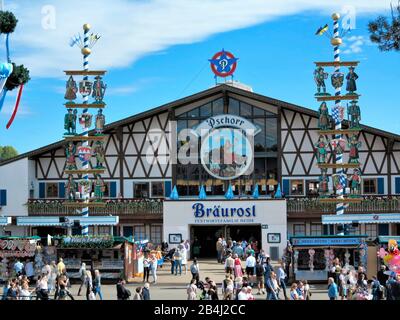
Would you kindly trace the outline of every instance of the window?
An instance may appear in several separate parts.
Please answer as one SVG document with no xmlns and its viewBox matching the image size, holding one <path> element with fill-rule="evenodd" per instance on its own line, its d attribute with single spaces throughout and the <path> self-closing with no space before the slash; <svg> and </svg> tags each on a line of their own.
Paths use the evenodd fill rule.
<svg viewBox="0 0 400 320">
<path fill-rule="evenodd" d="M 135 241 L 139 241 L 144 240 L 146 239 L 146 235 L 145 226 L 143 225 L 137 225 L 133 227 L 133 237 Z"/>
<path fill-rule="evenodd" d="M 363 193 L 366 194 L 373 194 L 377 193 L 377 180 L 375 179 L 363 179 Z"/>
<path fill-rule="evenodd" d="M 309 180 L 307 182 L 307 196 L 314 196 L 318 195 L 319 181 Z"/>
<path fill-rule="evenodd" d="M 152 193 L 152 197 L 164 197 L 164 183 L 162 182 L 153 182 L 151 183 Z"/>
<path fill-rule="evenodd" d="M 356 226 L 351 225 L 351 229 L 349 230 L 351 230 L 350 234 L 361 235 L 361 225 L 359 224 Z"/>
<path fill-rule="evenodd" d="M 46 197 L 49 198 L 58 198 L 59 194 L 58 193 L 58 183 L 46 183 Z"/>
<path fill-rule="evenodd" d="M 110 227 L 108 226 L 99 226 L 98 229 L 98 235 L 110 235 Z"/>
<path fill-rule="evenodd" d="M 322 229 L 322 224 L 316 224 L 312 223 L 310 226 L 311 237 L 312 236 L 322 235 L 323 227 Z"/>
<path fill-rule="evenodd" d="M 377 225 L 375 224 L 365 224 L 365 232 L 368 236 L 368 237 L 372 238 L 376 238 L 377 236 Z"/>
<path fill-rule="evenodd" d="M 304 181 L 302 180 L 291 180 L 290 183 L 291 186 L 290 191 L 290 195 L 304 195 Z"/>
<path fill-rule="evenodd" d="M 89 226 L 88 229 L 88 234 L 91 235 L 95 235 L 95 230 L 94 226 Z"/>
<path fill-rule="evenodd" d="M 162 226 L 160 225 L 151 225 L 151 233 L 150 238 L 151 238 L 150 242 L 151 242 L 156 245 L 157 245 L 161 244 L 162 240 Z"/>
<path fill-rule="evenodd" d="M 296 236 L 302 236 L 306 235 L 306 228 L 305 224 L 294 224 L 293 227 L 293 234 Z"/>
<path fill-rule="evenodd" d="M 134 190 L 133 195 L 134 193 L 134 198 L 148 198 L 149 196 L 149 183 L 134 183 Z"/>
<path fill-rule="evenodd" d="M 133 227 L 131 226 L 123 226 L 123 235 L 124 237 L 128 237 L 133 236 Z"/>
</svg>

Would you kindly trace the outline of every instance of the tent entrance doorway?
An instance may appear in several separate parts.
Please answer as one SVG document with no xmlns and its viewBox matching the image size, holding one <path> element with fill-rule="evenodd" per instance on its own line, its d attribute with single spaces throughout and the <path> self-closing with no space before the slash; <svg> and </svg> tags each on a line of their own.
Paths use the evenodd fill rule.
<svg viewBox="0 0 400 320">
<path fill-rule="evenodd" d="M 234 241 L 239 241 L 246 240 L 247 242 L 252 241 L 258 241 L 260 250 L 261 244 L 261 225 L 210 225 L 206 226 L 190 226 L 191 252 L 191 258 L 195 257 L 202 258 L 217 258 L 216 247 L 216 243 L 219 237 L 223 237 L 226 239 L 230 238 Z"/>
</svg>

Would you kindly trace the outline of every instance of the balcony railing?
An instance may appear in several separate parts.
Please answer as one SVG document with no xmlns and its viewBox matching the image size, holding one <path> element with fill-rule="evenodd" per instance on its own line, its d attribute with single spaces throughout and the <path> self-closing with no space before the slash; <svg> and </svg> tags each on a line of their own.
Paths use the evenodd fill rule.
<svg viewBox="0 0 400 320">
<path fill-rule="evenodd" d="M 107 206 L 90 208 L 90 213 L 94 215 L 152 215 L 162 215 L 163 211 L 163 199 L 134 199 L 124 198 L 120 199 L 105 200 Z M 400 212 L 400 196 L 365 196 L 362 202 L 356 203 L 350 203 L 345 210 L 346 213 L 391 213 Z M 80 215 L 77 209 L 67 207 L 63 205 L 64 199 L 29 199 L 27 203 L 29 215 L 34 215 L 38 216 L 43 215 L 58 215 L 62 216 L 75 215 Z M 287 198 L 287 212 L 290 214 L 302 213 L 303 214 L 322 214 L 335 213 L 335 203 L 321 203 L 318 198 L 310 198 L 300 197 L 298 198 Z"/>
<path fill-rule="evenodd" d="M 97 215 L 155 215 L 162 215 L 163 209 L 163 203 L 162 199 L 131 199 L 126 198 L 122 199 L 105 200 L 107 206 L 103 207 L 96 207 L 90 208 L 90 214 Z M 26 205 L 28 206 L 28 214 L 34 216 L 48 215 L 49 216 L 62 216 L 79 215 L 80 213 L 76 209 L 64 206 L 65 199 L 29 199 Z"/>
<path fill-rule="evenodd" d="M 391 213 L 400 212 L 400 196 L 385 196 L 365 196 L 361 202 L 355 203 L 349 203 L 347 208 L 345 208 L 345 213 Z M 320 214 L 329 213 L 335 213 L 335 203 L 321 203 L 318 198 L 300 198 L 287 198 L 287 213 L 308 213 L 313 214 L 322 213 Z"/>
</svg>

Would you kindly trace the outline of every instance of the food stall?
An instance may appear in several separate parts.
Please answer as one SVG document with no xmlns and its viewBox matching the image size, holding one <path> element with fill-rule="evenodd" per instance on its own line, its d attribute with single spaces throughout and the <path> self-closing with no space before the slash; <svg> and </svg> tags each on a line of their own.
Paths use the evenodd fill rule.
<svg viewBox="0 0 400 320">
<path fill-rule="evenodd" d="M 293 249 L 292 270 L 296 280 L 303 280 L 319 282 L 327 280 L 331 269 L 333 265 L 333 260 L 337 257 L 344 266 L 353 267 L 357 269 L 359 265 L 367 269 L 367 259 L 368 253 L 366 241 L 367 235 L 350 235 L 346 236 L 332 235 L 325 236 L 294 236 L 290 238 L 290 242 Z"/>
<path fill-rule="evenodd" d="M 13 266 L 17 259 L 24 263 L 27 259 L 34 260 L 37 245 L 37 241 L 39 241 L 41 237 L 18 237 L 0 236 L 0 281 L 5 281 L 11 277 L 15 277 Z"/>
<path fill-rule="evenodd" d="M 123 278 L 128 279 L 133 277 L 135 257 L 134 246 L 132 239 L 123 237 L 114 237 L 109 234 L 104 236 L 65 236 L 53 239 L 57 250 L 57 258 L 63 258 L 70 279 L 80 279 L 79 270 L 83 261 L 86 265 L 86 269 L 91 270 L 93 274 L 96 269 L 100 271 L 103 282 L 110 281 L 114 282 L 119 278 Z"/>
</svg>

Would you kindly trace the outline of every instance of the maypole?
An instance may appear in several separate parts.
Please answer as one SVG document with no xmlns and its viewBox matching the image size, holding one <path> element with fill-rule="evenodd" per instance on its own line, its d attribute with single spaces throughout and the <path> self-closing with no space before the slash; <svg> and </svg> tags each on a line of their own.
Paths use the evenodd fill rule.
<svg viewBox="0 0 400 320">
<path fill-rule="evenodd" d="M 83 42 L 80 34 L 76 35 L 71 39 L 70 46 L 77 45 L 81 50 L 83 57 L 83 70 L 73 71 L 65 71 L 66 75 L 69 76 L 66 86 L 65 99 L 69 101 L 65 104 L 68 111 L 64 119 L 64 127 L 67 131 L 64 136 L 67 142 L 65 150 L 66 154 L 66 169 L 64 172 L 68 177 L 68 181 L 66 185 L 66 192 L 68 200 L 65 205 L 79 210 L 81 214 L 80 224 L 82 236 L 88 236 L 89 232 L 89 223 L 84 222 L 89 216 L 89 207 L 104 207 L 105 203 L 102 200 L 105 186 L 100 174 L 105 171 L 104 133 L 105 117 L 101 110 L 106 106 L 103 100 L 106 88 L 107 87 L 102 80 L 105 71 L 89 71 L 89 56 L 91 53 L 91 49 L 100 37 L 94 34 L 88 34 L 91 28 L 89 24 L 84 24 L 83 27 L 84 32 L 83 37 Z M 99 110 L 95 120 L 95 134 L 90 136 L 90 130 L 92 123 L 92 114 L 89 113 L 89 108 L 98 108 Z M 73 76 L 83 76 L 83 80 L 79 82 L 79 91 L 82 96 L 82 103 L 75 103 L 78 88 Z M 82 128 L 82 134 L 76 134 L 77 108 L 83 108 L 82 113 L 79 117 L 79 122 Z M 81 162 L 81 169 L 78 168 L 75 162 L 75 154 L 78 150 L 78 155 Z M 96 156 L 96 166 L 92 169 L 91 162 L 91 156 Z M 82 176 L 78 183 L 74 182 L 73 174 Z M 89 178 L 89 174 L 93 174 L 96 180 L 92 183 Z M 95 76 L 95 81 L 90 81 L 89 76 Z M 89 103 L 89 96 L 94 98 L 93 102 Z M 76 147 L 76 142 L 81 142 L 81 146 Z M 94 186 L 94 193 L 91 194 L 92 186 Z"/>
<path fill-rule="evenodd" d="M 83 55 L 83 68 L 85 72 L 89 71 L 89 57 L 91 50 L 89 47 L 89 36 L 90 24 L 83 24 L 84 34 L 84 46 L 81 51 Z M 81 215 L 85 218 L 89 216 L 89 206 L 82 209 Z M 82 225 L 82 235 L 88 235 L 89 231 L 88 225 Z M 83 134 L 82 134 L 85 138 L 89 136 L 89 128 L 85 125 L 83 129 Z M 82 164 L 83 170 L 89 170 L 89 161 L 85 160 Z M 89 94 L 85 94 L 83 97 L 83 103 L 88 104 Z M 89 174 L 86 172 L 83 176 L 83 180 L 89 181 Z M 89 143 L 86 139 L 82 144 L 83 147 L 89 147 Z M 83 198 L 85 199 L 89 199 L 90 195 L 89 193 L 84 193 Z M 88 81 L 88 75 L 83 76 L 83 81 Z M 83 111 L 84 116 L 89 111 L 86 107 Z M 88 191 L 88 188 L 85 188 L 85 191 Z M 87 124 L 86 120 L 84 123 Z"/>
<path fill-rule="evenodd" d="M 334 32 L 333 30 L 333 37 L 331 43 L 334 47 L 334 62 L 340 62 L 340 44 L 342 43 L 342 39 L 339 36 L 339 21 L 340 15 L 337 13 L 332 14 Z M 338 98 L 335 102 L 335 107 L 333 112 L 335 116 L 334 115 L 335 125 L 335 130 L 339 131 L 335 136 L 338 142 L 342 139 L 342 135 L 340 131 L 342 128 L 342 120 L 340 116 L 340 112 L 341 106 L 340 107 L 341 100 L 339 99 L 341 94 L 341 85 L 335 86 L 335 96 Z M 337 203 L 336 208 L 336 214 L 344 214 L 344 203 Z M 335 160 L 336 164 L 340 166 L 343 162 L 343 158 L 341 153 L 335 153 Z M 343 192 L 344 188 L 337 188 L 336 192 L 338 199 L 343 199 Z M 343 169 L 339 166 L 336 172 L 341 180 L 342 179 Z M 340 76 L 340 64 L 335 64 L 335 74 Z"/>
<path fill-rule="evenodd" d="M 352 202 L 360 202 L 361 187 L 361 175 L 358 149 L 362 144 L 358 141 L 360 129 L 360 110 L 357 104 L 359 96 L 356 92 L 356 81 L 358 77 L 354 70 L 359 61 L 340 61 L 340 45 L 342 44 L 341 31 L 339 27 L 340 14 L 336 13 L 332 14 L 333 24 L 333 33 L 330 37 L 330 42 L 333 47 L 334 53 L 334 61 L 330 62 L 315 62 L 316 66 L 314 73 L 314 78 L 317 85 L 317 92 L 315 96 L 321 103 L 319 110 L 318 130 L 319 136 L 316 145 L 317 164 L 321 171 L 319 188 L 320 202 L 335 203 L 335 211 L 338 216 L 344 214 L 345 206 Z M 325 80 L 328 78 L 328 73 L 324 71 L 324 67 L 334 67 L 334 71 L 331 75 L 331 83 L 335 90 L 335 95 L 333 96 L 326 92 Z M 333 170 L 332 179 L 333 185 L 336 194 L 335 198 L 329 197 L 328 174 L 328 169 Z M 347 93 L 342 95 L 342 87 L 344 79 L 344 75 L 340 69 L 341 65 L 349 67 L 349 72 L 346 77 L 347 82 L 346 89 Z M 350 100 L 350 105 L 347 110 L 348 120 L 343 128 L 344 114 L 344 107 L 340 105 L 342 100 Z M 334 129 L 331 129 L 331 117 L 326 103 L 333 100 L 335 104 L 332 110 Z M 329 163 L 328 152 L 326 148 L 329 143 L 332 147 L 333 157 L 334 163 Z M 349 159 L 348 163 L 343 163 L 343 157 L 347 145 L 350 148 L 349 153 Z M 316 34 L 319 35 L 325 34 L 328 30 L 328 24 L 318 29 Z M 350 179 L 347 179 L 347 170 L 352 168 L 354 170 Z M 343 225 L 343 234 L 346 234 L 348 230 L 347 226 Z M 346 144 L 344 138 L 345 136 L 350 136 Z M 334 139 L 330 140 L 333 135 Z"/>
</svg>

